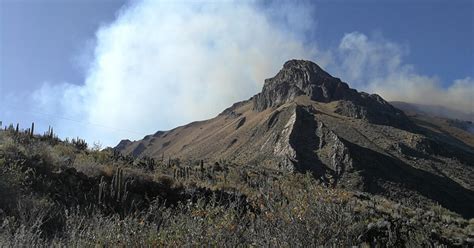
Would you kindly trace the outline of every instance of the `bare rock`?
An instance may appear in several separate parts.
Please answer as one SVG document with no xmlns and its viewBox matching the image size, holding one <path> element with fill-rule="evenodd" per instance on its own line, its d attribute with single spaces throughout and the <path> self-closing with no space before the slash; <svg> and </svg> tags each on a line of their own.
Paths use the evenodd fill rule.
<svg viewBox="0 0 474 248">
<path fill-rule="evenodd" d="M 404 128 L 410 128 L 412 124 L 402 111 L 395 108 L 377 94 L 369 94 L 352 89 L 338 78 L 333 77 L 322 69 L 316 64 L 310 61 L 300 60 L 291 60 L 285 63 L 283 67 L 276 76 L 265 80 L 262 92 L 253 97 L 254 109 L 258 111 L 262 111 L 268 108 L 273 108 L 292 101 L 299 96 L 305 95 L 314 101 L 327 103 L 328 102 L 339 101 L 336 112 L 342 115 L 360 119 L 364 119 L 372 123 L 378 124 L 391 125 Z"/>
</svg>

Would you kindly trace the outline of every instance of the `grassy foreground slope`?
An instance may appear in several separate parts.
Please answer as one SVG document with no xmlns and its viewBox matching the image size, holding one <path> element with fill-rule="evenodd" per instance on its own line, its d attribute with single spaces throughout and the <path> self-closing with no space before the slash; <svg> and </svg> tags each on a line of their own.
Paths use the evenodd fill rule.
<svg viewBox="0 0 474 248">
<path fill-rule="evenodd" d="M 380 246 L 403 246 L 416 247 L 441 245 L 466 247 L 474 245 L 474 219 L 467 220 L 439 206 L 418 207 L 396 203 L 379 196 L 330 188 L 320 184 L 309 174 L 283 174 L 278 171 L 250 165 L 240 165 L 222 161 L 181 161 L 176 158 L 163 158 L 159 160 L 144 158 L 138 160 L 120 155 L 109 149 L 88 148 L 82 140 L 62 141 L 50 134 L 36 135 L 10 128 L 0 132 L 0 247 L 67 246 L 93 247 L 182 246 L 281 246 L 285 247 L 373 245 Z"/>
</svg>

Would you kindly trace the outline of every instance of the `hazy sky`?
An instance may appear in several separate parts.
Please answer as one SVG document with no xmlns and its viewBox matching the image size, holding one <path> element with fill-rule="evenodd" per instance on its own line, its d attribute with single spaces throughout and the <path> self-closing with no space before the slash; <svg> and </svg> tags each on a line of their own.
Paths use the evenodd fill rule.
<svg viewBox="0 0 474 248">
<path fill-rule="evenodd" d="M 378 93 L 390 100 L 401 100 L 429 104 L 436 104 L 472 113 L 474 105 L 474 1 L 453 0 L 439 1 L 259 1 L 122 1 L 70 0 L 64 1 L 0 0 L 0 119 L 4 123 L 18 123 L 28 127 L 33 120 L 41 130 L 52 124 L 62 137 L 85 137 L 89 142 L 100 141 L 106 145 L 113 145 L 123 138 L 138 139 L 149 133 L 174 127 L 194 120 L 213 117 L 235 101 L 246 99 L 259 91 L 265 78 L 273 76 L 286 60 L 293 58 L 311 59 L 333 74 L 360 90 Z"/>
</svg>

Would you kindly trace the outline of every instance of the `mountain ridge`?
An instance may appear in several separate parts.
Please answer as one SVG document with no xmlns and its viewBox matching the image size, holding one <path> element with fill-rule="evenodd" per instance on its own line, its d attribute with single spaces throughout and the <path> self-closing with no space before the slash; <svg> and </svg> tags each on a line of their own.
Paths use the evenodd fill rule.
<svg viewBox="0 0 474 248">
<path fill-rule="evenodd" d="M 417 124 L 400 110 L 394 107 L 377 95 L 372 95 L 351 89 L 347 84 L 325 72 L 313 62 L 301 60 L 289 60 L 275 77 L 266 80 L 261 92 L 247 100 L 236 103 L 212 119 L 193 123 L 147 137 L 141 141 L 121 142 L 121 146 L 114 148 L 120 152 L 137 157 L 172 157 L 190 160 L 218 161 L 224 159 L 243 164 L 266 167 L 287 172 L 310 172 L 324 184 L 333 187 L 344 187 L 387 196 L 393 199 L 416 201 L 423 203 L 436 202 L 465 216 L 474 216 L 473 170 L 474 148 L 453 136 L 435 132 Z"/>
</svg>

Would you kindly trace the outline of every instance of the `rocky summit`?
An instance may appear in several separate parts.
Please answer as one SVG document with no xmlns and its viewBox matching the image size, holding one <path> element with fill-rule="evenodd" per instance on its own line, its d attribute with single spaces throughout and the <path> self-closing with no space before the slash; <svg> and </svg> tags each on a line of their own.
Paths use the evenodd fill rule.
<svg viewBox="0 0 474 248">
<path fill-rule="evenodd" d="M 376 94 L 369 94 L 352 89 L 338 78 L 332 76 L 312 61 L 290 60 L 284 64 L 282 69 L 273 77 L 265 80 L 263 90 L 248 100 L 236 103 L 212 119 L 196 122 L 167 131 L 160 131 L 135 142 L 123 141 L 115 149 L 123 154 L 139 158 L 149 157 L 156 158 L 170 157 L 185 160 L 203 160 L 210 162 L 227 161 L 275 170 L 283 173 L 310 172 L 324 185 L 383 195 L 395 201 L 411 202 L 416 205 L 439 204 L 466 217 L 474 218 L 474 179 L 474 160 L 473 135 L 465 130 L 428 121 L 421 121 L 396 108 Z"/>
<path fill-rule="evenodd" d="M 348 84 L 343 82 L 338 78 L 333 77 L 328 73 L 323 70 L 316 64 L 310 61 L 300 60 L 291 60 L 286 62 L 280 71 L 275 77 L 265 80 L 262 92 L 256 95 L 253 99 L 255 110 L 260 111 L 270 107 L 277 107 L 285 103 L 293 101 L 299 96 L 306 95 L 313 101 L 327 103 L 335 101 L 339 101 L 336 112 L 342 115 L 361 119 L 365 119 L 373 123 L 392 125 L 397 125 L 401 127 L 408 127 L 410 124 L 403 112 L 397 109 L 392 106 L 378 95 L 374 94 L 369 94 L 349 88 Z"/>
</svg>

